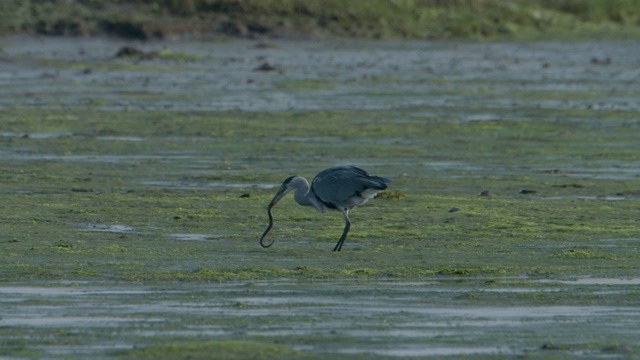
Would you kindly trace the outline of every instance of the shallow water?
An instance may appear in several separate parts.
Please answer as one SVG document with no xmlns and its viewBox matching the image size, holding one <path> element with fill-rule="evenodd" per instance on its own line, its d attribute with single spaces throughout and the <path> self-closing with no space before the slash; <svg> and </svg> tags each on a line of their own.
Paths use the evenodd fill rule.
<svg viewBox="0 0 640 360">
<path fill-rule="evenodd" d="M 591 304 L 546 304 L 524 298 L 497 306 L 482 297 L 485 292 L 518 294 L 564 292 L 557 284 L 582 285 L 571 290 L 572 297 L 589 297 L 605 290 L 612 296 L 637 291 L 637 280 L 622 282 L 612 279 L 579 279 L 533 283 L 531 287 L 495 285 L 488 289 L 482 284 L 487 282 L 461 278 L 452 281 L 404 282 L 327 282 L 305 283 L 283 281 L 248 283 L 146 286 L 117 286 L 73 285 L 37 288 L 25 286 L 2 287 L 2 325 L 13 330 L 12 340 L 27 335 L 32 342 L 39 343 L 50 337 L 52 328 L 73 343 L 81 341 L 81 348 L 102 356 L 113 353 L 113 349 L 126 349 L 142 346 L 154 338 L 179 339 L 192 337 L 224 339 L 238 337 L 260 341 L 275 341 L 301 351 L 323 354 L 369 354 L 398 357 L 427 357 L 477 355 L 543 355 L 542 345 L 548 342 L 574 344 L 577 331 L 583 341 L 599 344 L 618 343 L 634 343 L 640 327 L 640 309 L 636 306 L 618 306 Z M 78 346 L 43 345 L 38 347 L 51 357 L 78 354 Z M 598 347 L 586 347 L 577 350 L 587 357 L 605 356 Z M 100 335 L 81 339 L 87 332 Z M 460 297 L 471 292 L 477 297 Z"/>
</svg>

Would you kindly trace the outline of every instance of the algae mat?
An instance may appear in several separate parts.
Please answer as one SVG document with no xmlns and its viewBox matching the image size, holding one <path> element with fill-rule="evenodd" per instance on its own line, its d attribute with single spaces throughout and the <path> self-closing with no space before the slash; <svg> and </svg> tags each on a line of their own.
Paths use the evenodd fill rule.
<svg viewBox="0 0 640 360">
<path fill-rule="evenodd" d="M 0 355 L 12 358 L 309 358 L 434 357 L 631 358 L 638 355 L 640 214 L 639 87 L 639 48 L 635 42 L 516 43 L 311 41 L 267 41 L 130 43 L 99 39 L 10 37 L 2 40 L 0 84 L 1 284 Z M 353 227 L 341 253 L 330 252 L 343 227 L 340 213 L 320 215 L 287 199 L 275 208 L 274 247 L 264 250 L 256 243 L 267 222 L 266 205 L 283 179 L 295 174 L 311 177 L 322 168 L 351 163 L 392 180 L 389 190 L 352 213 Z M 120 51 L 124 46 L 137 47 L 140 51 Z"/>
</svg>

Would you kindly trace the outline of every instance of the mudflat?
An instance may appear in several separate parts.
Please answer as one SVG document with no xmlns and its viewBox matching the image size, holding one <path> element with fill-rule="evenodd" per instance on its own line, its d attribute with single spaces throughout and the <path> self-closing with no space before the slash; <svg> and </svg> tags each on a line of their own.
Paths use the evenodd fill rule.
<svg viewBox="0 0 640 360">
<path fill-rule="evenodd" d="M 14 36 L 1 38 L 0 70 L 0 275 L 0 355 L 11 358 L 213 358 L 378 358 L 401 357 L 513 358 L 628 358 L 638 354 L 640 274 L 639 150 L 640 49 L 635 41 L 513 42 L 320 40 L 130 41 L 108 39 Z M 267 224 L 266 206 L 282 180 L 293 174 L 310 178 L 324 168 L 350 163 L 392 180 L 388 190 L 351 214 L 353 225 L 341 253 L 330 252 L 344 225 L 340 213 L 319 214 L 285 198 L 274 210 L 273 247 L 263 250 L 256 241 Z"/>
</svg>

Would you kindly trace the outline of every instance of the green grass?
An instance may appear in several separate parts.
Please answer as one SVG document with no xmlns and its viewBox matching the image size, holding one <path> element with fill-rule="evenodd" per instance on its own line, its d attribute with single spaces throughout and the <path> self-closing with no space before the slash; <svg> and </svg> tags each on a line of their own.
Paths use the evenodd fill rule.
<svg viewBox="0 0 640 360">
<path fill-rule="evenodd" d="M 626 36 L 637 37 L 640 23 L 640 2 L 636 0 L 511 0 L 474 0 L 470 1 L 408 0 L 397 1 L 383 0 L 358 1 L 268 0 L 254 1 L 232 0 L 199 0 L 177 1 L 142 0 L 136 2 L 95 0 L 74 2 L 33 0 L 28 2 L 9 0 L 0 4 L 0 14 L 5 14 L 0 23 L 0 31 L 4 33 L 24 32 L 63 35 L 111 34 L 125 37 L 147 39 L 178 34 L 203 34 L 212 32 L 236 36 L 258 36 L 274 34 L 301 34 L 313 36 L 324 36 L 328 35 L 367 38 L 408 38 L 431 39 L 513 37 L 519 38 L 552 37 L 591 38 L 595 36 L 613 37 Z"/>
</svg>

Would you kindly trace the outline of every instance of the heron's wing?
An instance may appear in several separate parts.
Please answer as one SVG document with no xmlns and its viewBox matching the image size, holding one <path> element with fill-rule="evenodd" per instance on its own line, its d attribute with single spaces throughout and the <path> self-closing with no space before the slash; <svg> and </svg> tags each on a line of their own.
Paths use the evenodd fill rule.
<svg viewBox="0 0 640 360">
<path fill-rule="evenodd" d="M 354 166 L 341 166 L 324 170 L 317 175 L 312 182 L 311 189 L 322 202 L 331 207 L 340 207 L 349 209 L 366 201 L 376 192 L 387 188 L 386 183 L 388 179 L 370 175 L 365 171 Z"/>
</svg>

